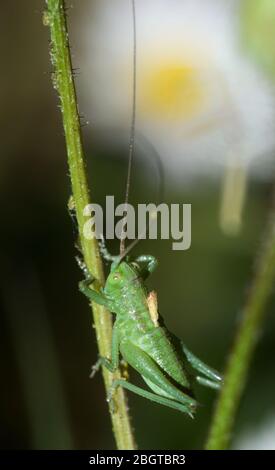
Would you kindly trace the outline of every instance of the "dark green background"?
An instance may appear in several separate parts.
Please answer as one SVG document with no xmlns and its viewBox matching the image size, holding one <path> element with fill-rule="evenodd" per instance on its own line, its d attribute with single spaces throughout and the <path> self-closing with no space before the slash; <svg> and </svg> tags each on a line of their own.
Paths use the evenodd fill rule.
<svg viewBox="0 0 275 470">
<path fill-rule="evenodd" d="M 45 2 L 32 0 L 26 2 L 6 2 L 1 6 L 2 58 L 1 89 L 1 112 L 0 209 L 1 218 L 0 247 L 1 278 L 0 282 L 1 334 L 1 353 L 0 448 L 110 448 L 114 446 L 100 373 L 94 380 L 89 380 L 89 371 L 97 356 L 92 320 L 87 301 L 78 293 L 77 283 L 82 277 L 74 258 L 77 252 L 74 246 L 76 234 L 66 208 L 70 193 L 63 134 L 57 100 L 51 84 L 51 69 L 48 59 L 48 32 L 40 20 Z M 153 253 L 159 260 L 159 267 L 148 283 L 158 291 L 160 310 L 168 327 L 179 336 L 204 360 L 222 371 L 245 298 L 249 289 L 254 262 L 265 226 L 272 188 L 271 183 L 250 182 L 242 232 L 238 238 L 227 238 L 221 232 L 218 225 L 220 182 L 198 178 L 193 185 L 176 190 L 166 182 L 165 202 L 192 203 L 192 248 L 186 252 L 172 252 L 171 241 L 144 241 L 136 248 L 136 253 Z M 207 431 L 215 398 L 215 392 L 198 389 L 198 399 L 203 405 L 193 421 L 181 414 L 132 395 L 129 398 L 133 422 L 140 448 L 159 449 L 201 448 Z M 273 298 L 269 305 L 264 331 L 259 332 L 260 340 L 236 424 L 236 435 L 250 427 L 256 430 L 274 410 L 274 375 L 275 327 Z M 94 145 L 93 127 L 84 127 L 84 140 L 94 201 L 103 203 L 106 194 L 115 194 L 118 202 L 122 202 L 127 164 L 119 148 L 107 153 Z M 141 180 L 146 165 L 140 159 L 134 170 L 132 202 L 148 202 L 154 197 L 157 178 L 153 174 L 151 182 Z M 84 3 L 73 10 L 75 23 L 85 9 Z M 115 253 L 118 249 L 118 244 L 110 244 L 109 248 Z M 131 371 L 132 381 L 140 381 Z"/>
</svg>

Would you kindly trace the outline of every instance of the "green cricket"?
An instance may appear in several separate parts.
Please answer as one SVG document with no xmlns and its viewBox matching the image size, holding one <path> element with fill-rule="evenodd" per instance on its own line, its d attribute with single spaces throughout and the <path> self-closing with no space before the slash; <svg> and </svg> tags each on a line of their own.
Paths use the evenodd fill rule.
<svg viewBox="0 0 275 470">
<path fill-rule="evenodd" d="M 157 268 L 157 259 L 151 255 L 142 255 L 132 259 L 128 255 L 138 239 L 125 250 L 125 239 L 122 232 L 120 242 L 120 255 L 112 256 L 107 250 L 103 241 L 101 245 L 101 251 L 103 258 L 112 264 L 105 285 L 98 290 L 93 289 L 94 278 L 83 264 L 79 262 L 84 271 L 86 279 L 79 283 L 80 291 L 92 301 L 104 306 L 116 316 L 113 327 L 111 358 L 101 357 L 93 367 L 91 377 L 102 366 L 113 372 L 119 367 L 121 357 L 140 374 L 151 391 L 146 390 L 131 383 L 127 379 L 114 380 L 107 398 L 112 404 L 112 396 L 115 390 L 119 386 L 157 403 L 181 411 L 193 418 L 198 404 L 193 391 L 195 382 L 214 389 L 219 389 L 222 384 L 222 378 L 220 374 L 203 362 L 190 351 L 181 340 L 167 330 L 158 310 L 157 295 L 155 291 L 149 292 L 145 284 L 147 277 Z M 128 201 L 131 170 L 135 139 L 136 96 L 136 23 L 135 2 L 132 0 L 133 26 L 134 35 L 133 88 L 133 101 L 131 129 L 129 151 L 128 172 L 126 189 L 125 208 Z M 125 225 L 127 217 L 125 213 Z"/>
<path fill-rule="evenodd" d="M 145 283 L 146 278 L 153 272 L 157 265 L 157 259 L 150 255 L 142 255 L 131 261 L 127 257 L 124 261 L 121 256 L 113 257 L 104 250 L 104 257 L 112 262 L 110 273 L 103 288 L 99 292 L 90 288 L 93 280 L 90 276 L 79 284 L 80 290 L 92 301 L 105 306 L 116 316 L 113 328 L 112 345 L 112 359 L 101 357 L 93 368 L 92 377 L 101 365 L 112 372 L 119 368 L 120 353 L 124 360 L 140 374 L 153 393 L 134 385 L 123 379 L 114 381 L 108 396 L 109 401 L 116 387 L 120 386 L 152 401 L 175 409 L 188 414 L 192 418 L 198 405 L 194 397 L 193 388 L 194 382 L 216 389 L 220 388 L 222 381 L 220 374 L 204 363 L 188 350 L 182 341 L 168 331 L 158 311 L 157 298 L 155 291 L 148 292 Z"/>
</svg>

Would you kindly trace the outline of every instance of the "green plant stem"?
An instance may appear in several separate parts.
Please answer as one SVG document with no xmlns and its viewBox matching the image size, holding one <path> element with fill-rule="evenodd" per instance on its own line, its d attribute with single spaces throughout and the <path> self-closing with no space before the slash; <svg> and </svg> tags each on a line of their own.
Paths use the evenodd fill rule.
<svg viewBox="0 0 275 470">
<path fill-rule="evenodd" d="M 247 374 L 263 322 L 266 311 L 267 302 L 272 292 L 275 275 L 275 210 L 273 209 L 264 244 L 257 260 L 254 280 L 248 295 L 248 298 L 243 310 L 242 318 L 228 362 L 225 374 L 224 385 L 219 396 L 208 438 L 206 445 L 206 449 L 211 450 L 225 449 L 229 446 L 236 415 L 243 390 L 246 383 Z"/>
<path fill-rule="evenodd" d="M 96 238 L 89 240 L 83 235 L 83 226 L 86 221 L 83 211 L 90 201 L 80 126 L 70 53 L 64 1 L 60 0 L 47 0 L 47 10 L 44 15 L 44 24 L 49 25 L 51 37 L 51 60 L 54 67 L 54 75 L 53 79 L 54 87 L 58 92 L 60 100 L 64 127 L 74 206 L 78 223 L 80 239 L 84 260 L 89 270 L 93 274 L 100 284 L 104 284 L 103 268 Z M 115 440 L 119 449 L 135 449 L 135 444 L 130 422 L 125 393 L 120 387 L 114 397 L 114 403 L 115 413 L 110 410 Z M 94 322 L 100 356 L 110 357 L 112 332 L 112 322 L 110 314 L 103 307 L 93 303 L 92 305 Z M 113 380 L 121 377 L 119 372 L 112 374 L 104 368 L 103 374 L 106 390 L 110 388 Z"/>
</svg>

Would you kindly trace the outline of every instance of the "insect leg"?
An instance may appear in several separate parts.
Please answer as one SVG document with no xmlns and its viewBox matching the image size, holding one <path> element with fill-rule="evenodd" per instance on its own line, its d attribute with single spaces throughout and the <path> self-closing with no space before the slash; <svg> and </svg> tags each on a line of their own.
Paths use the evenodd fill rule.
<svg viewBox="0 0 275 470">
<path fill-rule="evenodd" d="M 97 303 L 98 304 L 102 305 L 111 310 L 112 309 L 109 300 L 101 293 L 95 290 L 90 287 L 91 283 L 91 279 L 85 279 L 79 283 L 79 290 L 87 297 L 92 301 Z"/>
<path fill-rule="evenodd" d="M 140 265 L 140 264 L 144 266 L 141 266 L 141 277 L 145 280 L 156 268 L 158 264 L 157 260 L 154 256 L 150 255 L 141 255 L 135 259 L 135 262 Z"/>
<path fill-rule="evenodd" d="M 222 382 L 214 381 L 201 376 L 196 376 L 195 379 L 198 383 L 209 388 L 215 389 L 218 390 L 221 388 Z"/>
<path fill-rule="evenodd" d="M 96 363 L 92 368 L 92 371 L 89 378 L 93 378 L 95 374 L 99 369 L 102 366 L 106 367 L 110 372 L 116 372 L 114 371 L 118 368 L 119 362 L 119 332 L 116 326 L 116 324 L 114 324 L 112 336 L 111 360 L 105 357 L 99 357 L 98 361 Z"/>
<path fill-rule="evenodd" d="M 207 378 L 201 377 L 197 377 L 196 380 L 203 385 L 212 387 L 213 388 L 220 388 L 222 381 L 222 376 L 215 370 L 206 364 L 202 361 L 196 356 L 186 347 L 181 340 L 181 346 L 185 356 L 187 360 L 193 368 L 205 376 Z"/>
<path fill-rule="evenodd" d="M 197 407 L 197 401 L 185 393 L 172 383 L 159 366 L 149 355 L 140 348 L 129 342 L 126 343 L 121 343 L 120 350 L 124 359 L 146 379 L 153 385 L 151 387 L 154 392 L 154 387 L 162 392 L 164 396 L 168 396 L 169 399 L 174 400 L 190 408 L 191 413 Z"/>
<path fill-rule="evenodd" d="M 113 262 L 117 260 L 118 258 L 118 256 L 111 255 L 106 246 L 105 241 L 103 234 L 101 234 L 101 237 L 99 242 L 99 246 L 100 252 L 104 260 Z"/>
<path fill-rule="evenodd" d="M 112 386 L 108 395 L 107 401 L 110 401 L 116 387 L 120 386 L 138 395 L 157 403 L 177 410 L 183 412 L 187 414 L 192 418 L 194 417 L 192 413 L 191 408 L 187 405 L 174 401 L 171 399 L 154 394 L 143 389 L 128 382 L 124 379 L 120 379 L 113 382 Z"/>
</svg>

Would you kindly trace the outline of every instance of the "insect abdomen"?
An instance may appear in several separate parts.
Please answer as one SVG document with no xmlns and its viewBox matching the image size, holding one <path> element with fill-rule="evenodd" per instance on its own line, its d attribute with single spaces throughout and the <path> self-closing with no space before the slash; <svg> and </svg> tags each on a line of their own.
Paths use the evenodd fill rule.
<svg viewBox="0 0 275 470">
<path fill-rule="evenodd" d="M 152 358 L 168 375 L 185 388 L 190 388 L 190 383 L 183 369 L 182 363 L 168 337 L 165 329 L 161 327 L 157 327 L 146 333 L 146 334 L 139 338 L 136 344 Z"/>
</svg>

